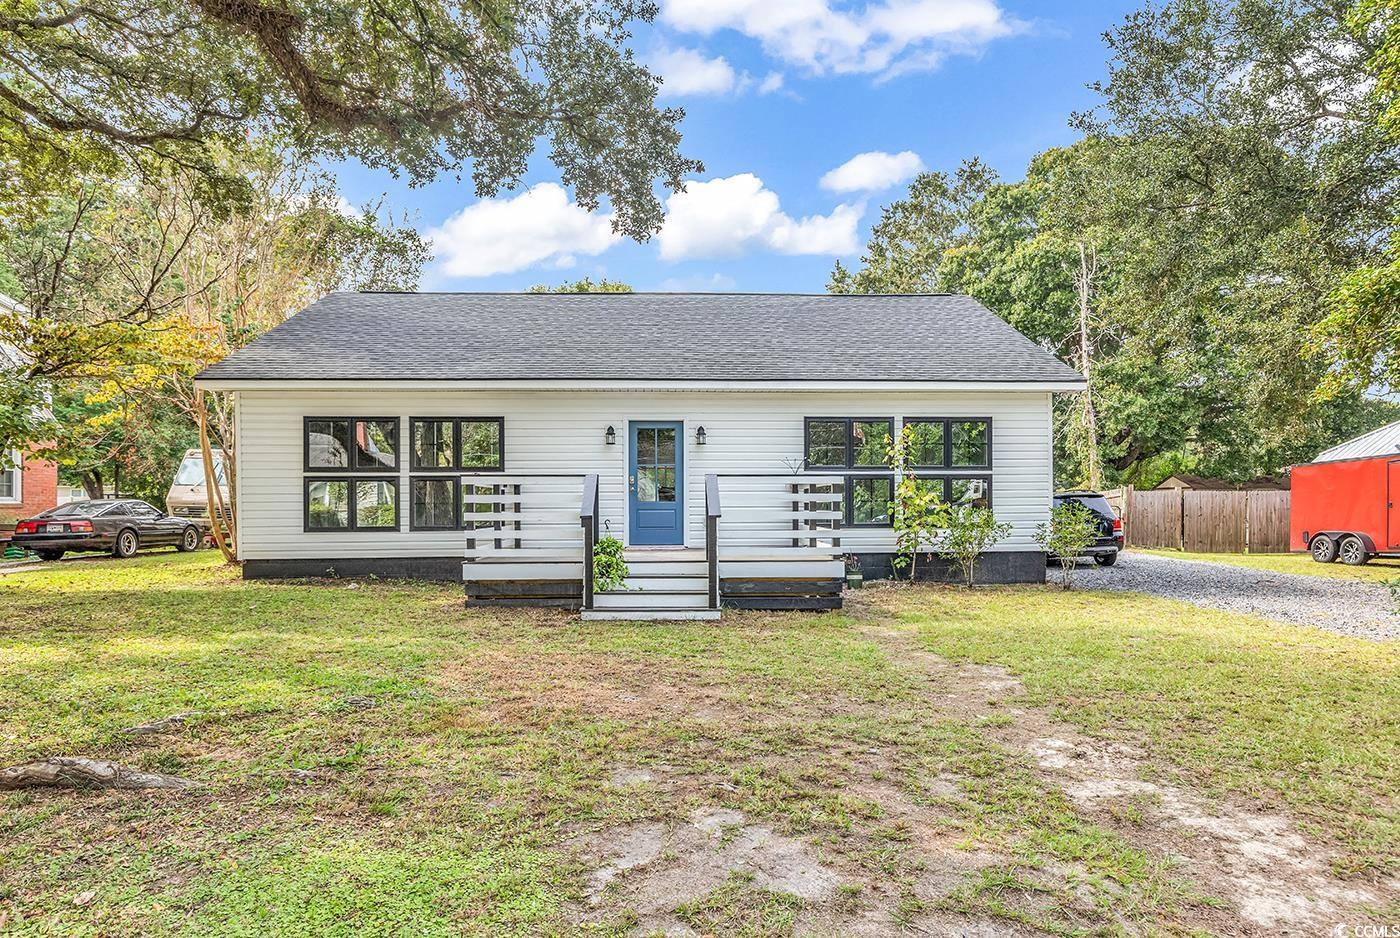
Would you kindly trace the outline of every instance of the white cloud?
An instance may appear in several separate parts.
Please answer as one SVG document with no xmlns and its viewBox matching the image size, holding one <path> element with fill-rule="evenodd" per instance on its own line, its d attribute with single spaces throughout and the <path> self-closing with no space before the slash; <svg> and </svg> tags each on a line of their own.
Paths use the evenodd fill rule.
<svg viewBox="0 0 1400 938">
<path fill-rule="evenodd" d="M 777 194 L 766 188 L 760 178 L 750 173 L 687 184 L 687 190 L 668 197 L 666 220 L 658 236 L 661 257 L 667 261 L 687 258 L 735 256 L 758 246 L 786 254 L 851 254 L 857 250 L 856 228 L 863 211 L 863 205 L 839 205 L 829 216 L 815 215 L 795 220 L 782 211 Z"/>
<path fill-rule="evenodd" d="M 873 151 L 859 154 L 823 175 L 819 184 L 825 190 L 842 193 L 878 191 L 908 180 L 925 168 L 919 156 L 910 150 L 895 154 L 879 151 Z"/>
<path fill-rule="evenodd" d="M 815 73 L 896 73 L 935 67 L 947 53 L 975 53 L 992 40 L 1014 33 L 1022 25 L 1006 16 L 994 0 L 874 0 L 862 9 L 833 7 L 828 0 L 663 0 L 662 19 L 675 29 L 707 35 L 722 29 L 733 29 L 760 41 L 769 55 L 804 67 Z"/>
<path fill-rule="evenodd" d="M 650 64 L 653 70 L 663 78 L 661 94 L 667 97 L 698 95 L 721 95 L 736 91 L 740 87 L 741 79 L 723 56 L 708 58 L 696 50 L 678 48 L 665 50 L 651 57 Z"/>
<path fill-rule="evenodd" d="M 759 84 L 758 89 L 758 94 L 768 94 L 777 92 L 783 89 L 784 85 L 784 76 L 781 72 L 773 71 L 768 74 Z"/>
<path fill-rule="evenodd" d="M 864 205 L 841 204 L 828 215 L 807 216 L 795 221 L 783 214 L 774 226 L 768 238 L 769 245 L 780 254 L 842 255 L 855 253 L 858 247 L 856 235 L 857 227 L 864 210 Z"/>
<path fill-rule="evenodd" d="M 341 193 L 337 193 L 335 207 L 338 213 L 344 217 L 350 219 L 359 219 L 361 216 L 361 210 L 352 203 Z"/>
<path fill-rule="evenodd" d="M 462 209 L 427 234 L 440 261 L 442 273 L 450 277 L 478 277 L 518 271 L 544 262 L 561 269 L 574 265 L 576 255 L 598 255 L 621 240 L 611 229 L 611 215 L 590 213 L 570 200 L 564 188 L 554 183 L 541 183 L 512 198 L 486 199 Z"/>
<path fill-rule="evenodd" d="M 651 69 L 663 78 L 659 96 L 666 98 L 693 96 L 708 96 L 739 95 L 755 89 L 761 96 L 782 90 L 785 78 L 781 72 L 773 71 L 760 80 L 745 71 L 737 72 L 722 55 L 711 58 L 696 50 L 685 48 L 666 48 L 650 56 L 648 63 Z"/>
</svg>

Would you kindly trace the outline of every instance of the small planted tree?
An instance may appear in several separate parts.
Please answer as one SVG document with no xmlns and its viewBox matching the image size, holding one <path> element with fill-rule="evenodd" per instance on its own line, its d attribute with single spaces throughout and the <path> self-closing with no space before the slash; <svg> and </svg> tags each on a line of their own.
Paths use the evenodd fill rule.
<svg viewBox="0 0 1400 938">
<path fill-rule="evenodd" d="M 895 536 L 896 551 L 891 563 L 897 571 L 908 567 L 911 581 L 915 577 L 918 554 L 933 548 L 942 529 L 945 506 L 938 494 L 936 487 L 912 474 L 911 469 L 913 461 L 912 451 L 916 442 L 913 427 L 905 426 L 899 437 L 890 441 L 887 450 L 888 463 L 897 475 L 897 480 L 891 522 Z"/>
<path fill-rule="evenodd" d="M 1012 532 L 1010 523 L 998 522 L 990 508 L 971 505 L 953 505 L 945 507 L 942 513 L 943 527 L 938 537 L 936 551 L 939 556 L 956 564 L 963 575 L 964 584 L 969 588 L 973 585 L 975 567 L 978 557 Z"/>
<path fill-rule="evenodd" d="M 1076 559 L 1083 550 L 1093 545 L 1097 537 L 1097 522 L 1092 512 L 1078 502 L 1068 501 L 1052 509 L 1050 520 L 1037 528 L 1037 543 L 1050 555 L 1059 561 L 1061 586 L 1067 590 L 1071 589 Z"/>
</svg>

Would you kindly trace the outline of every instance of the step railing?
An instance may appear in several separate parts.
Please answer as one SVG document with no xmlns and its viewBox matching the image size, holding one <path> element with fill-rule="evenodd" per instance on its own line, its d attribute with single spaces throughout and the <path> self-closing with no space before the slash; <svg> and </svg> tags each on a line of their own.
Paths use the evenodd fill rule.
<svg viewBox="0 0 1400 938">
<path fill-rule="evenodd" d="M 586 610 L 594 609 L 594 570 L 593 557 L 599 535 L 598 490 L 598 474 L 589 474 L 584 476 L 579 517 L 580 525 L 584 533 L 583 546 L 583 584 L 582 607 Z"/>
<path fill-rule="evenodd" d="M 720 606 L 720 588 L 718 558 L 719 552 L 718 536 L 719 532 L 719 522 L 722 515 L 718 477 L 716 474 L 707 474 L 705 478 L 705 508 L 706 512 L 705 547 L 707 567 L 708 603 L 710 609 L 717 610 Z"/>
<path fill-rule="evenodd" d="M 775 559 L 800 553 L 805 557 L 840 556 L 845 481 L 843 476 L 816 474 L 793 474 L 727 473 L 716 476 L 716 486 L 723 485 L 725 501 L 724 533 L 716 538 L 721 560 L 738 552 L 748 554 L 769 551 Z"/>
<path fill-rule="evenodd" d="M 466 535 L 466 558 L 467 562 L 555 560 L 577 561 L 582 544 L 578 519 L 580 482 L 586 478 L 584 474 L 500 473 L 471 473 L 460 476 L 462 517 Z"/>
<path fill-rule="evenodd" d="M 840 534 L 845 484 L 843 477 L 814 474 L 749 474 L 714 476 L 715 502 L 722 487 L 724 496 L 722 532 L 716 516 L 714 529 L 707 532 L 707 548 L 711 547 L 712 601 L 740 609 L 840 609 L 841 578 L 844 572 Z"/>
</svg>

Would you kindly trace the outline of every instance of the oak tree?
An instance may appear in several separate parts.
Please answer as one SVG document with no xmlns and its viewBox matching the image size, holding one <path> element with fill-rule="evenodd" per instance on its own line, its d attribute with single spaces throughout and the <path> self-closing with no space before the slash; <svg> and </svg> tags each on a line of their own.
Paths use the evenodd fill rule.
<svg viewBox="0 0 1400 938">
<path fill-rule="evenodd" d="M 218 148 L 235 148 L 254 135 L 272 137 L 322 159 L 352 158 L 406 175 L 416 185 L 468 165 L 478 196 L 488 196 L 519 181 L 540 139 L 547 140 L 549 157 L 585 209 L 610 200 L 618 232 L 642 239 L 659 228 L 663 212 L 653 184 L 677 190 L 684 176 L 703 168 L 679 152 L 681 110 L 656 107 L 658 79 L 636 60 L 628 44 L 630 23 L 651 20 L 658 10 L 650 0 L 310 0 L 295 5 L 265 0 L 8 0 L 0 5 L 0 163 L 9 184 L 0 188 L 10 203 L 75 176 L 150 174 L 159 165 L 195 170 L 200 201 L 223 208 L 250 199 L 247 183 L 218 159 Z"/>
</svg>

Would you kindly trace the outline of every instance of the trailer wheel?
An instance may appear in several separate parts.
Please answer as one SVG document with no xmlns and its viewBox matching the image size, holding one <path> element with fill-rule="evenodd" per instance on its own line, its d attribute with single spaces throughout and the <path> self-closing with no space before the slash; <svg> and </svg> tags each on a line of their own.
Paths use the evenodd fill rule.
<svg viewBox="0 0 1400 938">
<path fill-rule="evenodd" d="M 1309 545 L 1310 552 L 1315 562 L 1322 563 L 1329 563 L 1335 561 L 1338 555 L 1338 543 L 1329 536 L 1322 533 L 1314 536 Z"/>
<path fill-rule="evenodd" d="M 1340 559 L 1346 564 L 1356 566 L 1365 564 L 1369 558 L 1364 544 L 1361 539 L 1353 535 L 1349 535 L 1340 541 L 1339 550 Z"/>
</svg>

